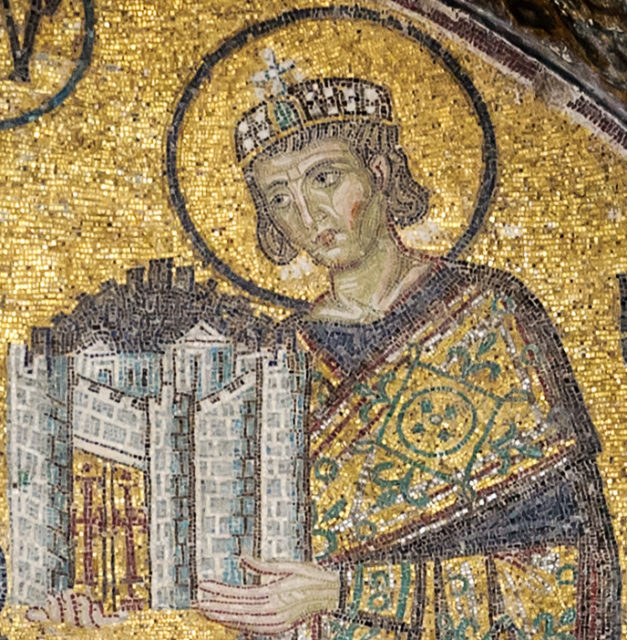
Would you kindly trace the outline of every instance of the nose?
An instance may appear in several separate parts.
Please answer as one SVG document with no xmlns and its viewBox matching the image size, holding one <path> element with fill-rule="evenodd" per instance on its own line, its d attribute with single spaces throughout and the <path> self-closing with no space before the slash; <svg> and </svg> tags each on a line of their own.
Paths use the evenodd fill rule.
<svg viewBox="0 0 627 640">
<path fill-rule="evenodd" d="M 308 229 L 313 227 L 315 222 L 312 213 L 312 206 L 311 199 L 300 189 L 295 189 L 294 196 L 294 202 L 298 211 L 303 226 Z"/>
</svg>

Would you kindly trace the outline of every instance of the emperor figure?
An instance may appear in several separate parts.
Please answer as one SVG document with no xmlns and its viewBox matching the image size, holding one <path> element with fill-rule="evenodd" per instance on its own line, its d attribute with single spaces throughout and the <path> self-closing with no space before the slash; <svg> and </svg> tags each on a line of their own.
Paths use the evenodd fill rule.
<svg viewBox="0 0 627 640">
<path fill-rule="evenodd" d="M 397 231 L 421 221 L 428 209 L 430 193 L 411 176 L 387 88 L 361 78 L 320 78 L 288 82 L 268 51 L 265 55 L 275 67 L 256 78 L 265 84 L 264 100 L 242 115 L 235 129 L 235 151 L 255 205 L 258 243 L 267 258 L 279 265 L 289 264 L 302 251 L 328 272 L 329 291 L 286 321 L 298 335 L 309 362 L 306 472 L 308 476 L 307 555 L 302 562 L 242 557 L 244 568 L 260 576 L 245 587 L 208 580 L 199 583 L 197 608 L 205 617 L 248 634 L 267 636 L 295 631 L 299 637 L 357 640 L 398 638 L 450 640 L 620 640 L 620 578 L 616 544 L 595 459 L 601 446 L 557 332 L 541 303 L 520 281 L 503 271 L 424 254 L 404 247 Z M 53 610 L 32 612 L 31 619 L 61 619 Z"/>
<path fill-rule="evenodd" d="M 475 638 L 616 639 L 620 638 L 620 575 L 616 545 L 595 459 L 600 443 L 554 325 L 540 303 L 519 280 L 500 270 L 429 256 L 402 246 L 397 230 L 420 221 L 428 210 L 429 194 L 410 174 L 387 88 L 359 78 L 320 78 L 288 83 L 277 73 L 269 81 L 264 100 L 242 116 L 235 130 L 235 150 L 256 208 L 258 245 L 272 262 L 284 266 L 302 252 L 328 270 L 329 291 L 291 320 L 311 358 L 311 385 L 309 423 L 310 562 L 294 563 L 243 558 L 244 565 L 261 575 L 260 585 L 241 587 L 213 582 L 201 583 L 198 607 L 208 618 L 247 632 L 269 635 L 300 627 L 320 637 L 362 640 L 392 637 L 454 639 Z"/>
</svg>

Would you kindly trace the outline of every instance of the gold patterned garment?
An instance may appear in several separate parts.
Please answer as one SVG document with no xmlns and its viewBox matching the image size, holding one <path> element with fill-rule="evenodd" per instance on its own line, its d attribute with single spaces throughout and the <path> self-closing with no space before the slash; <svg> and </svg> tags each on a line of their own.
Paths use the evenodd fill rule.
<svg viewBox="0 0 627 640">
<path fill-rule="evenodd" d="M 304 339 L 314 354 L 310 451 L 311 531 L 313 558 L 340 568 L 343 581 L 340 611 L 326 623 L 326 635 L 341 638 L 371 638 L 388 634 L 448 638 L 609 638 L 617 621 L 607 590 L 616 564 L 616 551 L 608 524 L 594 463 L 598 442 L 568 362 L 551 323 L 538 301 L 516 280 L 504 273 L 441 261 L 436 264 L 429 280 L 381 321 L 369 326 L 308 323 Z"/>
</svg>

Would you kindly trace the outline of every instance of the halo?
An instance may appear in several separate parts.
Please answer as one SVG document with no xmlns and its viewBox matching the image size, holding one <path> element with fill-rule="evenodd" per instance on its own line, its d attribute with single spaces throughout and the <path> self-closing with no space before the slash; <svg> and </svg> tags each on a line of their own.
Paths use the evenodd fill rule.
<svg viewBox="0 0 627 640">
<path fill-rule="evenodd" d="M 261 68 L 260 52 L 270 47 L 284 57 L 295 58 L 297 67 L 308 66 L 308 77 L 343 76 L 365 77 L 390 87 L 395 115 L 400 122 L 401 144 L 406 149 L 413 175 L 430 190 L 436 201 L 425 221 L 400 233 L 407 245 L 455 259 L 467 247 L 481 226 L 495 188 L 497 171 L 497 152 L 493 126 L 484 100 L 458 61 L 431 36 L 389 14 L 356 6 L 333 6 L 293 10 L 240 31 L 206 56 L 181 96 L 167 134 L 166 161 L 170 198 L 179 218 L 204 262 L 250 295 L 268 303 L 295 310 L 306 309 L 319 290 L 320 271 L 301 262 L 302 281 L 282 286 L 280 270 L 261 254 L 254 231 L 255 211 L 236 163 L 232 132 L 239 117 L 258 100 L 251 89 L 250 76 Z M 407 88 L 407 77 L 390 70 L 390 63 L 407 67 L 407 41 L 418 45 L 412 57 L 415 84 Z M 359 47 L 379 47 L 376 57 L 380 66 L 364 74 L 358 53 Z M 308 61 L 304 39 L 324 47 L 324 68 L 320 58 Z M 434 90 L 444 82 L 451 84 L 451 91 Z M 290 39 L 301 44 L 299 50 L 289 49 Z M 348 59 L 345 53 L 349 42 L 354 55 Z M 425 153 L 427 137 L 434 152 Z M 433 229 L 445 229 L 440 238 Z"/>
<path fill-rule="evenodd" d="M 27 109 L 17 115 L 0 118 L 0 131 L 10 130 L 30 123 L 50 112 L 62 104 L 65 100 L 74 90 L 90 65 L 95 41 L 95 17 L 93 0 L 81 0 L 83 11 L 83 25 L 84 33 L 82 41 L 81 51 L 78 57 L 73 63 L 73 69 L 69 77 L 60 88 L 45 87 L 51 91 L 38 105 Z M 21 96 L 29 92 L 34 93 L 27 84 L 21 91 Z M 40 76 L 46 78 L 46 74 L 40 72 Z"/>
</svg>

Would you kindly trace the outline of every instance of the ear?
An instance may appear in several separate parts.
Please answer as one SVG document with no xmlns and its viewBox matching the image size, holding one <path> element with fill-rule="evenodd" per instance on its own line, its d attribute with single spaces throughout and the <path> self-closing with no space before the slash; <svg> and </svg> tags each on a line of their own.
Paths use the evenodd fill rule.
<svg viewBox="0 0 627 640">
<path fill-rule="evenodd" d="M 390 176 L 390 163 L 388 157 L 383 154 L 377 154 L 369 161 L 369 167 L 375 178 L 375 183 L 380 191 L 384 191 L 388 184 Z"/>
</svg>

